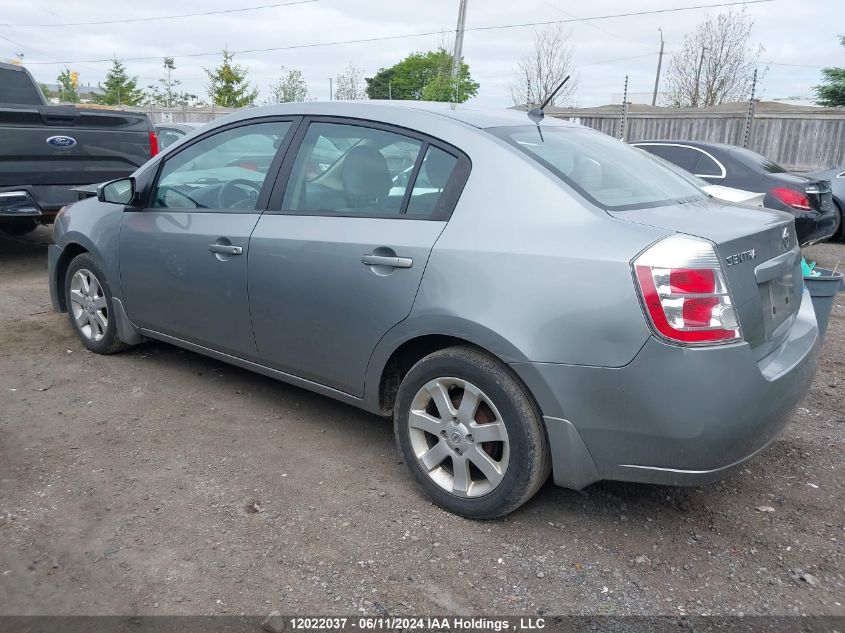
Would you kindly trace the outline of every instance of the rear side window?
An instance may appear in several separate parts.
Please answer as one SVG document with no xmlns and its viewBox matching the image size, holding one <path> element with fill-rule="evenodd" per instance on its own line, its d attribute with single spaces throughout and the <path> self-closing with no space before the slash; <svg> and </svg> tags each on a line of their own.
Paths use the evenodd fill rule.
<svg viewBox="0 0 845 633">
<path fill-rule="evenodd" d="M 454 156 L 421 140 L 390 131 L 353 124 L 315 122 L 310 125 L 295 160 L 282 203 L 282 210 L 330 215 L 373 216 L 398 216 L 402 214 L 430 217 L 434 214 L 458 161 Z"/>
<path fill-rule="evenodd" d="M 543 127 L 542 132 L 534 125 L 491 129 L 490 131 L 553 172 L 588 200 L 603 208 L 618 210 L 667 205 L 706 197 L 695 185 L 646 156 L 637 149 L 601 133 L 581 128 L 559 127 Z"/>
<path fill-rule="evenodd" d="M 637 145 L 642 149 L 658 156 L 691 173 L 697 173 L 695 170 L 701 153 L 692 149 L 675 145 L 651 144 Z"/>
<path fill-rule="evenodd" d="M 703 152 L 698 152 L 699 156 L 693 173 L 699 176 L 715 178 L 723 178 L 724 176 L 723 170 L 715 160 Z"/>
<path fill-rule="evenodd" d="M 458 159 L 452 155 L 438 148 L 430 146 L 427 151 L 412 189 L 407 210 L 408 215 L 421 215 L 430 216 L 434 214 L 438 204 L 442 199 L 444 191 L 458 163 Z"/>
</svg>

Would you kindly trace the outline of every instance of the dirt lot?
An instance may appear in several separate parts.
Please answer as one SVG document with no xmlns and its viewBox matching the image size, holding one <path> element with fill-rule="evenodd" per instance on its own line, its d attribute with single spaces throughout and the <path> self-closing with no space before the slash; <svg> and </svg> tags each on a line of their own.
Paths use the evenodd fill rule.
<svg viewBox="0 0 845 633">
<path fill-rule="evenodd" d="M 119 356 L 101 357 L 83 350 L 64 317 L 50 311 L 46 274 L 46 229 L 18 241 L 0 237 L 0 614 L 263 614 L 277 608 L 283 613 L 616 614 L 845 614 L 845 475 L 845 295 L 839 295 L 814 388 L 781 438 L 730 481 L 696 489 L 601 483 L 578 493 L 547 485 L 534 500 L 505 520 L 477 523 L 454 517 L 430 505 L 413 487 L 394 446 L 391 426 L 382 419 L 318 396 L 168 345 L 151 343 Z M 808 254 L 830 265 L 845 259 L 845 244 L 812 248 Z"/>
</svg>

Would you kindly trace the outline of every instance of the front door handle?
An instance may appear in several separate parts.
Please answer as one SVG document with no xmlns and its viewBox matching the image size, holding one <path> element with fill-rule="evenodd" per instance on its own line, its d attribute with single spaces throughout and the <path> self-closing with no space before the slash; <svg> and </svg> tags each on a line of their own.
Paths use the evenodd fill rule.
<svg viewBox="0 0 845 633">
<path fill-rule="evenodd" d="M 396 268 L 411 268 L 413 263 L 412 258 L 393 256 L 384 256 L 368 254 L 363 256 L 361 260 L 363 264 L 370 266 L 384 266 Z"/>
<path fill-rule="evenodd" d="M 209 245 L 209 251 L 216 254 L 233 255 L 242 255 L 243 251 L 242 247 L 226 244 L 213 243 Z"/>
</svg>

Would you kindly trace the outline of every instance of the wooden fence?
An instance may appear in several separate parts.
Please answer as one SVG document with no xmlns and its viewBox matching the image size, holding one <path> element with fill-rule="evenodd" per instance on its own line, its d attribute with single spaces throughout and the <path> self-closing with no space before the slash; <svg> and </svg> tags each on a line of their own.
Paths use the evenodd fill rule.
<svg viewBox="0 0 845 633">
<path fill-rule="evenodd" d="M 802 171 L 845 165 L 845 108 L 822 108 L 795 106 L 764 102 L 756 104 L 749 132 L 748 148 L 761 154 L 791 170 Z M 624 131 L 624 140 L 694 140 L 743 146 L 746 130 L 748 104 L 740 103 L 697 109 L 676 109 L 630 104 Z M 622 105 L 595 108 L 547 110 L 547 114 L 574 121 L 619 138 L 622 121 Z"/>
</svg>

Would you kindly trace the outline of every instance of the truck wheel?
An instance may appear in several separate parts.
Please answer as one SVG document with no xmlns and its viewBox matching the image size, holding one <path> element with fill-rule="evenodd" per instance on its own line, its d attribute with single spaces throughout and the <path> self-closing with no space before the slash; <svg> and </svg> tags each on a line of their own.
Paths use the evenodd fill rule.
<svg viewBox="0 0 845 633">
<path fill-rule="evenodd" d="M 12 218 L 0 220 L 0 230 L 10 235 L 17 236 L 24 235 L 33 231 L 39 226 L 38 222 L 33 218 Z"/>
<path fill-rule="evenodd" d="M 414 480 L 431 501 L 450 512 L 473 519 L 487 519 L 506 515 L 530 499 L 548 478 L 551 467 L 548 441 L 539 411 L 525 388 L 505 365 L 487 354 L 470 347 L 453 347 L 433 353 L 415 364 L 404 378 L 398 391 L 394 413 L 394 427 L 397 444 Z"/>
<path fill-rule="evenodd" d="M 70 323 L 85 347 L 91 351 L 100 354 L 110 354 L 122 351 L 131 347 L 117 337 L 113 306 L 112 295 L 107 279 L 96 261 L 86 252 L 74 258 L 69 264 L 65 277 L 65 295 Z"/>
</svg>

